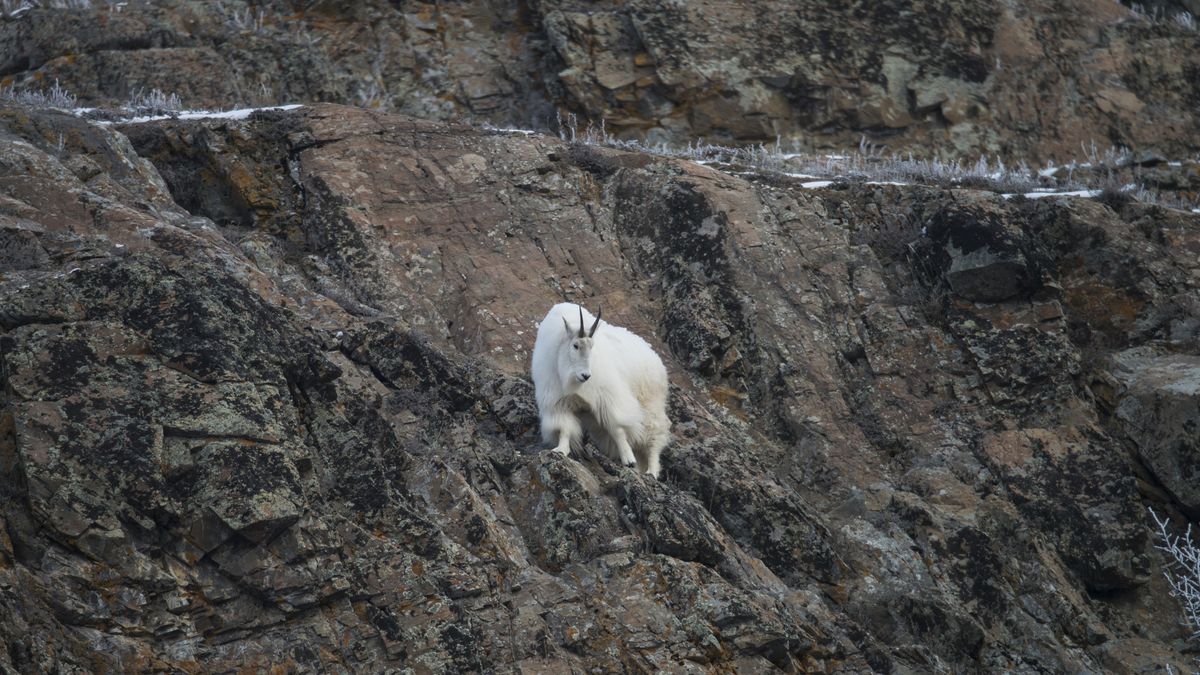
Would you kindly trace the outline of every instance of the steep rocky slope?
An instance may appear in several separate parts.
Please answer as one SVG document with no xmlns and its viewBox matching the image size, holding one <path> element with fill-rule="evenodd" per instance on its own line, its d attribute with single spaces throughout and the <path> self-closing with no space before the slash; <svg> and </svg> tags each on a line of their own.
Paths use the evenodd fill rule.
<svg viewBox="0 0 1200 675">
<path fill-rule="evenodd" d="M 985 672 L 1153 672 L 1194 659 L 1162 578 L 1145 507 L 1197 518 L 1196 386 L 1200 378 L 1200 216 L 1132 203 L 1012 199 L 960 188 L 839 184 L 816 192 L 780 176 L 737 176 L 683 161 L 326 105 L 228 118 L 104 126 L 59 113 L 0 106 L 0 631 L 5 672 L 259 669 L 443 672 Z M 669 365 L 675 435 L 658 482 L 588 452 L 569 459 L 541 451 L 527 363 L 538 318 L 560 298 L 584 303 L 649 338 Z"/>
<path fill-rule="evenodd" d="M 888 0 L 845 2 L 758 0 L 754 2 L 626 0 L 601 3 L 572 0 L 525 0 L 521 2 L 394 2 L 137 0 L 123 3 L 92 2 L 90 9 L 40 7 L 0 21 L 0 81 L 21 88 L 46 88 L 56 79 L 88 105 L 122 103 L 137 90 L 176 92 L 190 108 L 323 101 L 372 106 L 435 119 L 472 118 L 506 126 L 543 129 L 554 123 L 557 110 L 573 111 L 623 136 L 660 141 L 772 142 L 841 149 L 865 136 L 898 151 L 971 157 L 984 153 L 1033 161 L 1079 157 L 1081 143 L 1125 146 L 1185 158 L 1200 152 L 1200 28 L 1174 17 L 1197 10 L 1195 0 L 1144 3 L 1158 18 L 1135 14 L 1114 0 L 941 0 L 917 3 Z"/>
</svg>

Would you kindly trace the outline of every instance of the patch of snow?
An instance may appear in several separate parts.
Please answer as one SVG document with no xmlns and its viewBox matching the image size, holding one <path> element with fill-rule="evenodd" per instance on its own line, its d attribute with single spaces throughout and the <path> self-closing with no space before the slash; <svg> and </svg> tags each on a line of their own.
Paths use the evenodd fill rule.
<svg viewBox="0 0 1200 675">
<path fill-rule="evenodd" d="M 239 120 L 248 118 L 253 113 L 259 111 L 280 110 L 284 111 L 291 110 L 303 107 L 302 104 L 290 104 L 286 105 L 255 108 L 248 108 L 229 111 L 218 112 L 202 111 L 192 111 L 180 113 L 179 117 L 182 119 L 201 119 L 210 118 Z"/>
<path fill-rule="evenodd" d="M 532 130 L 521 129 L 515 128 L 494 128 L 493 131 L 509 133 L 515 133 L 525 135 L 534 135 L 540 133 Z"/>
<path fill-rule="evenodd" d="M 1053 177 L 1062 167 L 1052 165 L 1038 171 L 1038 174 L 1040 177 L 1047 178 Z"/>
<path fill-rule="evenodd" d="M 808 189 L 818 189 L 827 187 L 831 185 L 835 181 L 827 180 L 820 180 L 816 181 L 812 181 L 803 183 L 802 182 L 801 187 Z"/>
<path fill-rule="evenodd" d="M 864 184 L 871 185 L 881 185 L 902 186 L 906 186 L 911 184 L 906 182 L 888 181 L 868 181 Z"/>
<path fill-rule="evenodd" d="M 1037 199 L 1047 197 L 1073 197 L 1094 198 L 1101 194 L 1102 190 L 1079 190 L 1077 191 L 1063 191 L 1051 192 L 1039 191 L 1024 193 L 1023 196 L 1030 199 Z M 1018 193 L 1006 193 L 1001 195 L 1003 198 L 1008 199 L 1015 197 Z"/>
<path fill-rule="evenodd" d="M 783 175 L 793 178 L 804 179 L 816 179 L 820 177 L 808 174 L 798 173 L 783 173 Z"/>
<path fill-rule="evenodd" d="M 1180 167 L 1182 166 L 1182 162 L 1178 161 L 1170 161 L 1167 163 L 1169 167 Z"/>
<path fill-rule="evenodd" d="M 191 120 L 208 119 L 221 119 L 242 120 L 248 118 L 253 112 L 279 110 L 285 111 L 303 107 L 303 104 L 288 104 L 288 105 L 248 108 L 225 111 L 182 111 L 174 115 L 139 116 L 114 122 L 110 121 L 101 121 L 96 123 L 102 125 L 110 125 L 115 123 L 126 124 L 138 124 L 147 122 L 171 119 Z"/>
</svg>

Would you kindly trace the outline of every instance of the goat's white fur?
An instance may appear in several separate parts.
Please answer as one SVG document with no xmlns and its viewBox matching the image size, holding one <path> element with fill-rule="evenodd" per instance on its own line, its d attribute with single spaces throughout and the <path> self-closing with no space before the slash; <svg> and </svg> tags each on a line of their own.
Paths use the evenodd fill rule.
<svg viewBox="0 0 1200 675">
<path fill-rule="evenodd" d="M 645 340 L 624 328 L 600 321 L 576 304 L 562 303 L 553 306 L 540 325 L 532 356 L 532 372 L 544 442 L 556 444 L 553 450 L 567 456 L 572 446 L 580 447 L 584 430 L 610 456 L 657 478 L 660 472 L 660 454 L 670 437 L 670 422 L 666 413 L 668 386 L 667 372 L 660 358 Z M 589 337 L 585 331 L 592 326 L 597 328 Z M 581 312 L 584 331 L 580 330 Z"/>
</svg>

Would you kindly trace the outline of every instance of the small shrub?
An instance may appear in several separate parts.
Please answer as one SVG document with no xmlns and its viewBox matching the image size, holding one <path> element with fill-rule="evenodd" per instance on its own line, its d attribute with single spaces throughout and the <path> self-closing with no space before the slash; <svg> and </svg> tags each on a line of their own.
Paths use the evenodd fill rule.
<svg viewBox="0 0 1200 675">
<path fill-rule="evenodd" d="M 1151 514 L 1159 529 L 1159 536 L 1162 543 L 1155 546 L 1166 554 L 1167 564 L 1163 573 L 1170 586 L 1172 596 L 1178 598 L 1183 607 L 1184 615 L 1184 623 L 1192 632 L 1190 637 L 1194 640 L 1200 640 L 1200 547 L 1192 536 L 1191 524 L 1182 536 L 1172 534 L 1168 528 L 1169 519 L 1160 517 L 1150 508 Z"/>
<path fill-rule="evenodd" d="M 0 0 L 0 16 L 11 19 L 16 18 L 35 8 L 43 8 L 63 10 L 85 10 L 92 9 L 92 0 Z M 114 0 L 105 0 L 110 9 L 119 4 Z"/>
<path fill-rule="evenodd" d="M 141 88 L 134 90 L 123 107 L 134 114 L 153 116 L 168 115 L 179 112 L 183 107 L 180 97 L 173 93 L 167 94 L 156 88 L 148 92 Z"/>
<path fill-rule="evenodd" d="M 1096 201 L 1107 206 L 1115 212 L 1120 213 L 1124 207 L 1135 201 L 1134 196 L 1127 190 L 1110 186 L 1106 186 L 1102 190 Z"/>
<path fill-rule="evenodd" d="M 387 109 L 387 104 L 386 93 L 377 80 L 372 79 L 365 85 L 360 85 L 357 95 L 358 103 L 359 107 L 367 109 L 377 109 L 375 110 Z"/>
<path fill-rule="evenodd" d="M 54 83 L 48 90 L 31 90 L 27 89 L 17 90 L 14 85 L 6 88 L 0 88 L 0 99 L 6 100 L 19 104 L 34 107 L 44 107 L 62 109 L 72 109 L 76 107 L 76 97 L 60 86 L 56 79 Z"/>
<path fill-rule="evenodd" d="M 0 17 L 7 19 L 15 19 L 37 6 L 29 0 L 0 0 Z"/>
<path fill-rule="evenodd" d="M 1188 31 L 1196 31 L 1198 27 L 1196 19 L 1190 12 L 1181 11 L 1172 15 L 1160 5 L 1148 9 L 1142 3 L 1133 3 L 1128 7 L 1135 18 L 1159 25 L 1172 23 Z"/>
<path fill-rule="evenodd" d="M 231 10 L 227 9 L 222 2 L 218 0 L 216 4 L 218 9 L 225 18 L 227 26 L 237 31 L 243 32 L 264 33 L 269 13 L 261 9 L 250 7 L 240 10 L 235 9 Z"/>
</svg>

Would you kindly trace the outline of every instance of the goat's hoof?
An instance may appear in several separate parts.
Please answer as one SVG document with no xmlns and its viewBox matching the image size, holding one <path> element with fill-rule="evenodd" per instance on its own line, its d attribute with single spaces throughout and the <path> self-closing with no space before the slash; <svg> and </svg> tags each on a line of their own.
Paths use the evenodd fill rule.
<svg viewBox="0 0 1200 675">
<path fill-rule="evenodd" d="M 636 466 L 636 462 L 626 462 L 625 464 L 624 462 L 624 467 L 629 468 L 635 468 Z"/>
</svg>

